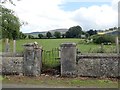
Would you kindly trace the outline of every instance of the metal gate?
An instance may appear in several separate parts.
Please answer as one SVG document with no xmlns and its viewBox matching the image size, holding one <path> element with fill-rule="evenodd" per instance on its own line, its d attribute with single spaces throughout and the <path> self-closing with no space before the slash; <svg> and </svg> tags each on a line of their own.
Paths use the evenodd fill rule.
<svg viewBox="0 0 120 90">
<path fill-rule="evenodd" d="M 58 74 L 60 71 L 60 52 L 59 48 L 55 48 L 51 50 L 43 50 L 42 55 L 42 71 L 43 73 L 52 74 Z"/>
</svg>

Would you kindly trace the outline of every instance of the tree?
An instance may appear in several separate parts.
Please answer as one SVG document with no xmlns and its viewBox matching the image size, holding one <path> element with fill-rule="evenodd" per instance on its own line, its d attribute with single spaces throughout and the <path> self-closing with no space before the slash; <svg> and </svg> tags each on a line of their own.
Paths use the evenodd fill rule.
<svg viewBox="0 0 120 90">
<path fill-rule="evenodd" d="M 66 35 L 64 34 L 62 34 L 62 38 L 65 38 Z"/>
<path fill-rule="evenodd" d="M 115 29 L 113 28 L 109 28 L 110 31 L 113 31 Z"/>
<path fill-rule="evenodd" d="M 54 35 L 56 38 L 60 38 L 61 37 L 61 33 L 56 31 L 55 33 L 54 31 Z"/>
<path fill-rule="evenodd" d="M 30 39 L 34 39 L 34 36 L 30 35 L 28 35 L 29 40 Z"/>
<path fill-rule="evenodd" d="M 105 43 L 103 44 L 111 43 L 115 43 L 115 37 L 112 35 L 94 35 L 92 38 L 94 43 L 98 44 Z"/>
<path fill-rule="evenodd" d="M 1 6 L 0 13 L 1 13 L 0 17 L 2 20 L 2 22 L 0 22 L 2 31 L 2 38 L 16 39 L 19 37 L 19 33 L 20 27 L 21 25 L 18 17 L 13 14 L 15 14 L 14 11 L 11 10 L 4 7 L 0 5 Z"/>
<path fill-rule="evenodd" d="M 49 30 L 46 34 L 46 37 L 50 38 L 51 37 L 52 37 L 51 31 L 50 33 Z"/>
<path fill-rule="evenodd" d="M 12 1 L 14 0 L 1 0 L 0 4 L 1 2 L 2 4 L 8 2 L 9 2 L 13 5 L 15 6 L 14 2 Z M 21 0 L 16 0 L 19 1 Z"/>
<path fill-rule="evenodd" d="M 43 34 L 38 34 L 38 37 L 41 38 L 43 37 Z"/>
<path fill-rule="evenodd" d="M 20 39 L 24 39 L 28 36 L 27 35 L 21 32 L 19 33 L 19 37 Z"/>
<path fill-rule="evenodd" d="M 91 29 L 88 31 L 86 32 L 91 36 L 97 34 L 97 31 L 92 29 Z"/>
<path fill-rule="evenodd" d="M 116 30 L 119 28 L 115 27 L 112 29 Z"/>
<path fill-rule="evenodd" d="M 82 28 L 79 26 L 73 26 L 75 27 L 70 27 L 68 31 L 66 33 L 66 38 L 76 38 L 80 37 L 83 33 Z"/>
</svg>

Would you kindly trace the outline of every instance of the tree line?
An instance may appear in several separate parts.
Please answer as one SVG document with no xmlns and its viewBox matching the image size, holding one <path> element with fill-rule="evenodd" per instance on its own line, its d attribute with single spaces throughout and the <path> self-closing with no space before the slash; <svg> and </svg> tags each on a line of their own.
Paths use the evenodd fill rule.
<svg viewBox="0 0 120 90">
<path fill-rule="evenodd" d="M 95 30 L 90 30 L 86 32 L 82 30 L 82 28 L 78 25 L 76 26 L 71 27 L 67 30 L 69 31 L 67 31 L 64 33 L 63 33 L 56 31 L 53 33 L 49 32 L 51 31 L 46 32 L 46 34 L 45 35 L 41 34 L 38 34 L 38 38 L 41 38 L 39 39 L 44 38 L 86 38 L 92 35 L 97 34 L 97 31 Z"/>
</svg>

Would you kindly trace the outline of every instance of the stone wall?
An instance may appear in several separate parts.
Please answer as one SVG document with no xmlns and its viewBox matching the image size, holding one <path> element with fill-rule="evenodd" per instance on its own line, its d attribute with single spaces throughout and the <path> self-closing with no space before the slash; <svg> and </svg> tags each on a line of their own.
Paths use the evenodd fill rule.
<svg viewBox="0 0 120 90">
<path fill-rule="evenodd" d="M 120 57 L 116 54 L 117 55 L 113 54 L 115 55 L 111 54 L 113 55 L 109 54 L 92 54 L 88 55 L 78 55 L 78 59 L 77 66 L 76 68 L 78 72 L 77 71 L 78 76 L 84 76 L 99 77 L 118 77 L 119 71 L 118 72 L 119 68 L 118 70 L 119 61 Z"/>
<path fill-rule="evenodd" d="M 23 68 L 22 70 L 23 62 L 23 57 L 2 57 L 2 71 L 1 69 L 3 75 L 4 74 L 19 74 L 23 73 Z"/>
<path fill-rule="evenodd" d="M 119 71 L 120 71 L 119 67 L 119 63 L 120 57 L 118 54 L 107 54 L 103 53 L 89 54 L 75 54 L 77 53 L 76 48 L 76 44 L 74 43 L 65 43 L 61 45 L 61 73 L 62 76 L 79 76 L 96 77 L 118 77 L 118 73 L 120 75 Z"/>
<path fill-rule="evenodd" d="M 41 74 L 42 62 L 42 49 L 37 46 L 33 46 L 35 45 L 32 43 L 28 44 L 25 44 L 24 47 L 25 47 L 24 49 L 24 53 L 22 54 L 17 54 L 19 53 L 14 54 L 9 52 L 0 54 L 0 56 L 2 56 L 1 60 L 0 61 L 2 61 L 2 65 L 1 63 L 0 66 L 2 70 L 0 70 L 2 73 L 3 74 L 23 74 L 27 76 L 39 76 Z"/>
<path fill-rule="evenodd" d="M 120 63 L 119 65 L 120 60 L 120 56 L 117 54 L 106 54 L 102 53 L 96 54 L 77 54 L 76 44 L 74 43 L 63 43 L 65 44 L 61 44 L 60 48 L 60 52 L 61 72 L 61 76 L 82 76 L 99 77 L 116 77 L 120 76 Z M 42 49 L 38 47 L 37 48 L 30 44 L 25 46 L 24 54 L 23 55 L 19 54 L 11 55 L 13 54 L 4 53 L 6 54 L 0 55 L 1 56 L 2 56 L 2 70 L 3 74 L 21 74 L 21 73 L 25 75 L 39 76 L 41 74 L 42 62 Z"/>
</svg>

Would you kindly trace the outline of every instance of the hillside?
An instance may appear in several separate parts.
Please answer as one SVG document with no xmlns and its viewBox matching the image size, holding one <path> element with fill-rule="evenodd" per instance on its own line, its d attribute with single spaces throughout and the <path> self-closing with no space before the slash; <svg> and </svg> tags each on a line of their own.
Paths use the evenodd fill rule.
<svg viewBox="0 0 120 90">
<path fill-rule="evenodd" d="M 34 35 L 32 36 L 37 37 L 39 35 L 37 34 L 41 34 L 45 35 L 48 31 L 52 33 L 52 34 L 57 31 L 57 32 L 61 32 L 59 33 L 63 34 L 67 31 L 69 30 L 67 29 L 56 29 L 54 30 L 50 30 L 42 32 L 36 32 L 26 33 L 24 34 L 30 35 Z"/>
<path fill-rule="evenodd" d="M 63 34 L 69 30 L 67 29 L 57 29 L 53 30 L 50 30 L 51 33 L 53 33 L 57 31 L 57 32 L 61 32 Z"/>
</svg>

